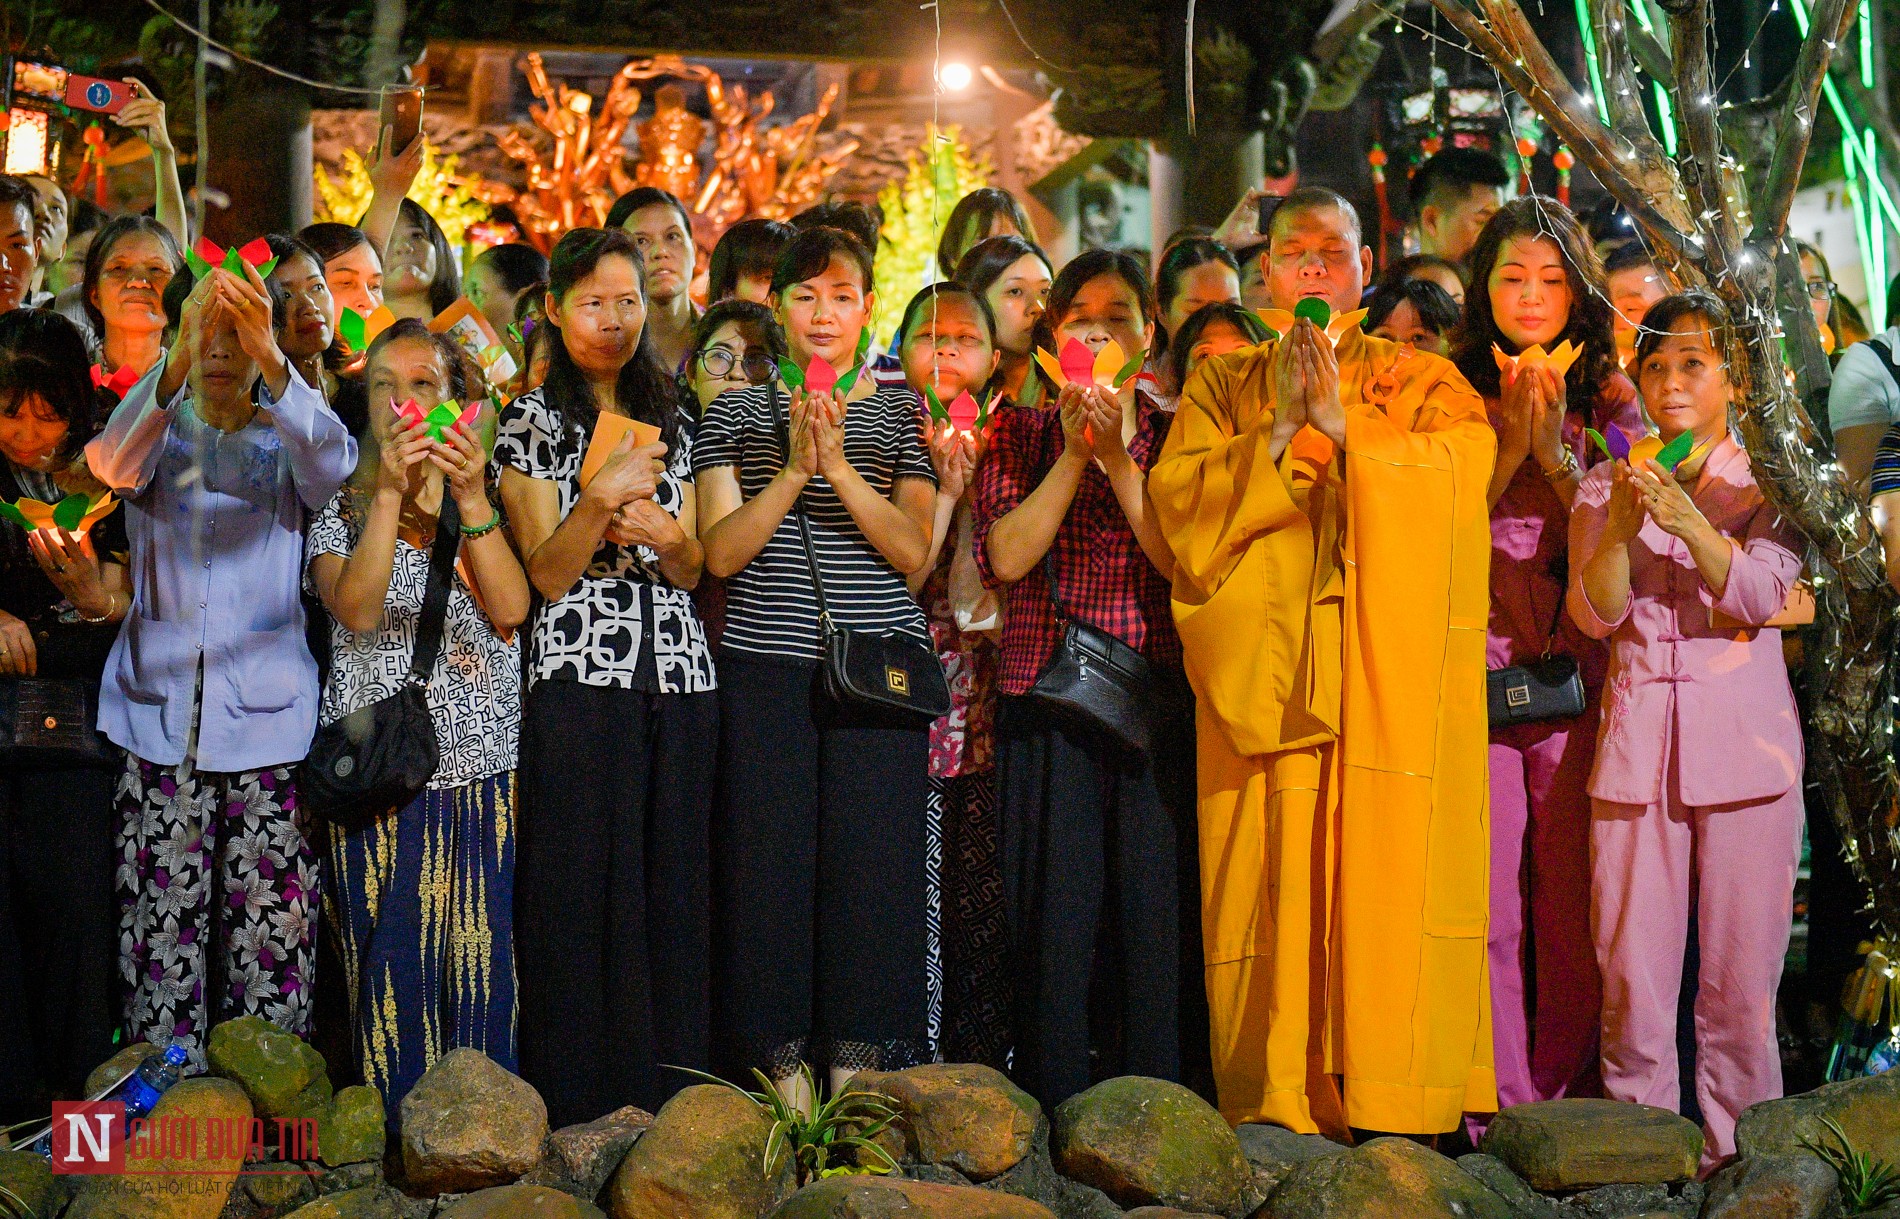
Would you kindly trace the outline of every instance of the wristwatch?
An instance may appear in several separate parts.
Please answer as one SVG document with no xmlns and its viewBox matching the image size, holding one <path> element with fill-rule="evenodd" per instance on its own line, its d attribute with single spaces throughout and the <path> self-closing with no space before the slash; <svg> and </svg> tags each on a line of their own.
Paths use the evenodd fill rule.
<svg viewBox="0 0 1900 1219">
<path fill-rule="evenodd" d="M 1540 467 L 1542 475 L 1548 480 L 1553 481 L 1574 476 L 1579 472 L 1579 464 L 1573 450 L 1566 446 L 1562 450 L 1562 459 L 1556 466 L 1546 469 Z"/>
</svg>

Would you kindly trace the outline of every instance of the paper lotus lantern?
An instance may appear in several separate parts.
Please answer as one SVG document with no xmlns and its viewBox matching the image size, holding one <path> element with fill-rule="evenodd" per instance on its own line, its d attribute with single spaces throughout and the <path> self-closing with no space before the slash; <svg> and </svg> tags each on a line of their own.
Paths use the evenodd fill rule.
<svg viewBox="0 0 1900 1219">
<path fill-rule="evenodd" d="M 1652 460 L 1666 470 L 1672 472 L 1695 451 L 1692 433 L 1684 432 L 1665 444 L 1658 435 L 1650 435 L 1631 443 L 1620 429 L 1612 424 L 1606 433 L 1600 433 L 1592 428 L 1585 428 L 1586 435 L 1597 447 L 1613 460 L 1625 460 L 1633 468 Z"/>
<path fill-rule="evenodd" d="M 1059 358 L 1042 349 L 1035 351 L 1035 361 L 1058 389 L 1072 383 L 1085 386 L 1102 385 L 1119 389 L 1140 372 L 1146 360 L 1146 351 L 1138 351 L 1131 357 L 1112 338 L 1097 352 L 1078 339 L 1070 339 L 1064 346 Z"/>
<path fill-rule="evenodd" d="M 1541 364 L 1547 365 L 1560 377 L 1566 375 L 1570 368 L 1583 352 L 1581 346 L 1566 340 L 1547 352 L 1540 343 L 1533 345 L 1516 356 L 1506 355 L 1498 344 L 1493 345 L 1494 358 L 1501 373 L 1514 379 L 1518 370 Z"/>
<path fill-rule="evenodd" d="M 130 365 L 122 365 L 110 375 L 106 374 L 102 365 L 93 364 L 90 373 L 92 385 L 96 388 L 105 390 L 122 399 L 132 386 L 138 381 L 140 374 L 136 368 Z"/>
<path fill-rule="evenodd" d="M 979 432 L 988 426 L 993 398 L 979 402 L 966 390 L 962 392 L 946 406 L 930 386 L 926 386 L 924 391 L 928 402 L 931 420 L 938 423 L 947 423 L 955 430 L 967 433 Z"/>
<path fill-rule="evenodd" d="M 277 259 L 272 253 L 267 239 L 260 237 L 239 248 L 226 249 L 202 236 L 186 255 L 187 262 L 196 277 L 200 279 L 214 267 L 221 267 L 243 279 L 243 266 L 248 265 L 256 270 L 260 278 L 267 277 L 277 264 Z"/>
<path fill-rule="evenodd" d="M 781 359 L 778 363 L 780 378 L 792 389 L 800 389 L 811 395 L 836 393 L 840 398 L 848 397 L 853 390 L 865 366 L 865 356 L 870 346 L 870 332 L 868 328 L 861 331 L 856 351 L 856 363 L 848 374 L 841 376 L 835 367 L 821 355 L 814 354 L 802 370 L 788 359 Z"/>
<path fill-rule="evenodd" d="M 448 428 L 459 424 L 465 427 L 472 425 L 479 415 L 481 404 L 478 400 L 464 409 L 453 399 L 444 401 L 425 413 L 412 397 L 396 407 L 395 412 L 402 426 L 411 426 L 418 422 L 425 424 L 431 437 L 438 442 L 443 442 Z"/>
<path fill-rule="evenodd" d="M 365 352 L 368 344 L 397 320 L 392 311 L 385 304 L 367 315 L 347 306 L 340 307 L 336 331 L 348 344 L 352 351 Z"/>
<path fill-rule="evenodd" d="M 1289 333 L 1297 321 L 1303 318 L 1311 321 L 1323 331 L 1335 347 L 1349 333 L 1360 326 L 1368 310 L 1361 309 L 1334 316 L 1327 301 L 1316 296 L 1300 300 L 1293 311 L 1270 309 L 1260 311 L 1257 315 L 1266 327 L 1282 338 Z"/>
<path fill-rule="evenodd" d="M 56 504 L 49 504 L 26 496 L 10 502 L 0 501 L 0 514 L 30 531 L 48 530 L 58 528 L 77 534 L 84 533 L 116 507 L 118 503 L 108 491 L 96 500 L 84 492 L 69 494 Z"/>
</svg>

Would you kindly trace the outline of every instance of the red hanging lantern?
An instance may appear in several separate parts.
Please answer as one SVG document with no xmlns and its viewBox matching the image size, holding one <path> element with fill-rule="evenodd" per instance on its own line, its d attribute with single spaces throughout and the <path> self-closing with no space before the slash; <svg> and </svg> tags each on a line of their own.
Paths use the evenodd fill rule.
<svg viewBox="0 0 1900 1219">
<path fill-rule="evenodd" d="M 1570 191 L 1571 171 L 1575 163 L 1575 158 L 1568 148 L 1560 145 L 1553 157 L 1553 163 L 1557 171 L 1557 197 L 1560 203 L 1566 207 L 1570 205 Z"/>
<path fill-rule="evenodd" d="M 82 193 L 90 175 L 94 184 L 94 203 L 103 209 L 106 204 L 106 177 L 103 163 L 105 135 L 101 125 L 95 121 L 84 129 L 81 137 L 85 147 L 80 168 L 73 184 L 72 191 L 76 196 Z"/>
<path fill-rule="evenodd" d="M 1538 147 L 1536 142 L 1527 137 L 1519 137 L 1516 141 L 1516 149 L 1519 160 L 1519 192 L 1529 194 L 1532 188 L 1531 169 L 1534 157 Z"/>
</svg>

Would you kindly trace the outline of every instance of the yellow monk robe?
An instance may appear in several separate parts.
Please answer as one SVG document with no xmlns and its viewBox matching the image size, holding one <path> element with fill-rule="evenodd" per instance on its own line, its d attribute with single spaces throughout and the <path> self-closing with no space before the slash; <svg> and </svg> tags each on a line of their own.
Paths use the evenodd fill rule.
<svg viewBox="0 0 1900 1219">
<path fill-rule="evenodd" d="M 1198 705 L 1200 830 L 1206 970 L 1220 1108 L 1229 1122 L 1268 1121 L 1299 1131 L 1451 1131 L 1463 1112 L 1495 1110 L 1486 955 L 1489 849 L 1485 669 L 1489 535 L 1486 491 L 1496 448 L 1480 399 L 1450 363 L 1352 330 L 1338 344 L 1341 399 L 1347 413 L 1345 453 L 1309 426 L 1272 462 L 1271 343 L 1204 362 L 1188 385 L 1148 489 L 1177 561 L 1172 600 Z"/>
</svg>

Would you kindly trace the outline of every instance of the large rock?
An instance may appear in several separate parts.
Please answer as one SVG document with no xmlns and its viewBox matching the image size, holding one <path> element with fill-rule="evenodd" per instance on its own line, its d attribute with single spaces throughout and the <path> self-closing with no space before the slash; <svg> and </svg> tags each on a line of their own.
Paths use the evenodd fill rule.
<svg viewBox="0 0 1900 1219">
<path fill-rule="evenodd" d="M 1804 1153 L 1804 1140 L 1826 1146 L 1833 1138 L 1820 1121 L 1824 1116 L 1837 1122 L 1856 1150 L 1892 1164 L 1900 1164 L 1900 1069 L 1882 1074 L 1825 1085 L 1811 1092 L 1758 1104 L 1743 1112 L 1736 1127 L 1737 1149 L 1745 1157 Z"/>
<path fill-rule="evenodd" d="M 1488 1188 L 1506 1203 L 1515 1219 L 1564 1219 L 1566 1213 L 1560 1204 L 1536 1193 L 1502 1161 L 1481 1153 L 1472 1153 L 1459 1156 L 1456 1162 L 1459 1168 Z"/>
<path fill-rule="evenodd" d="M 1051 1145 L 1055 1166 L 1066 1175 L 1103 1191 L 1126 1208 L 1157 1203 L 1187 1210 L 1228 1214 L 1240 1210 L 1253 1175 L 1233 1129 L 1202 1098 L 1183 1086 L 1158 1079 L 1131 1076 L 1107 1080 L 1065 1101 L 1056 1111 Z"/>
<path fill-rule="evenodd" d="M 555 1189 L 536 1185 L 516 1184 L 492 1188 L 465 1195 L 436 1211 L 436 1219 L 605 1219 L 604 1212 L 592 1204 Z"/>
<path fill-rule="evenodd" d="M 1126 1219 L 1218 1219 L 1218 1217 L 1202 1213 L 1192 1213 L 1169 1207 L 1152 1206 L 1141 1207 L 1126 1213 Z"/>
<path fill-rule="evenodd" d="M 548 1186 L 588 1201 L 596 1199 L 631 1147 L 652 1124 L 654 1116 L 636 1107 L 628 1106 L 591 1122 L 564 1127 L 549 1134 L 538 1165 L 523 1178 L 522 1183 Z"/>
<path fill-rule="evenodd" d="M 245 1092 L 258 1116 L 266 1118 L 315 1117 L 333 1098 L 323 1056 L 305 1041 L 258 1016 L 244 1016 L 213 1027 L 205 1050 L 211 1072 L 236 1082 Z"/>
<path fill-rule="evenodd" d="M 1837 1171 L 1812 1155 L 1775 1155 L 1738 1160 L 1709 1180 L 1702 1219 L 1819 1219 L 1841 1213 Z"/>
<path fill-rule="evenodd" d="M 234 1196 L 241 1191 L 249 1199 L 248 1213 L 257 1219 L 288 1214 L 315 1199 L 318 1191 L 310 1169 L 298 1164 L 275 1162 L 246 1163 L 240 1180 L 242 1189 L 233 1191 Z"/>
<path fill-rule="evenodd" d="M 1312 1159 L 1344 1154 L 1347 1148 L 1318 1135 L 1302 1135 L 1276 1125 L 1249 1123 L 1234 1128 L 1243 1153 L 1252 1168 L 1256 1185 L 1262 1196 L 1270 1192 L 1298 1166 Z"/>
<path fill-rule="evenodd" d="M 163 1146 L 158 1149 L 179 1154 L 129 1157 L 125 1174 L 85 1177 L 66 1213 L 72 1219 L 214 1219 L 223 1210 L 243 1162 L 253 1110 L 242 1088 L 226 1079 L 196 1078 L 180 1082 L 164 1093 L 152 1111 L 153 1129 L 190 1129 L 194 1134 L 190 1148 Z M 238 1138 L 226 1138 L 226 1131 L 239 1133 Z M 179 1181 L 190 1181 L 190 1188 L 180 1188 Z"/>
<path fill-rule="evenodd" d="M 406 1219 L 402 1195 L 395 1190 L 380 1186 L 371 1186 L 325 1196 L 291 1213 L 286 1219 Z"/>
<path fill-rule="evenodd" d="M 41 1219 L 48 1219 L 57 1214 L 67 1197 L 64 1182 L 52 1173 L 49 1163 L 40 1157 L 24 1151 L 0 1150 L 0 1184 L 21 1200 Z"/>
<path fill-rule="evenodd" d="M 616 1219 L 757 1219 L 790 1195 L 796 1184 L 790 1153 L 778 1155 L 773 1172 L 765 1172 L 767 1142 L 773 1123 L 755 1102 L 725 1086 L 706 1084 L 689 1087 L 672 1096 L 620 1164 L 609 1187 L 609 1208 Z"/>
<path fill-rule="evenodd" d="M 1039 1103 L 992 1067 L 976 1064 L 932 1064 L 895 1072 L 864 1072 L 852 1077 L 851 1088 L 875 1092 L 890 1099 L 902 1117 L 899 1125 L 909 1157 L 919 1162 L 951 1167 L 973 1182 L 986 1182 L 1014 1167 L 1030 1153 L 1041 1110 Z"/>
<path fill-rule="evenodd" d="M 413 1192 L 429 1194 L 472 1191 L 511 1182 L 535 1166 L 548 1131 L 546 1106 L 534 1088 L 475 1049 L 456 1048 L 436 1061 L 404 1098 L 401 1105 L 402 1160 L 407 1187 Z"/>
<path fill-rule="evenodd" d="M 1315 1158 L 1295 1168 L 1270 1199 L 1268 1213 L 1275 1219 L 1514 1219 L 1510 1207 L 1494 1193 L 1444 1157 L 1408 1139 L 1390 1137 L 1371 1140 L 1343 1155 Z"/>
<path fill-rule="evenodd" d="M 1658 1184 L 1690 1179 L 1696 1174 L 1704 1139 L 1698 1126 L 1662 1108 L 1599 1099 L 1567 1099 L 1518 1105 L 1503 1110 L 1492 1119 L 1483 1140 L 1482 1151 L 1501 1160 L 1538 1191 L 1576 1190 L 1611 1184 Z"/>
<path fill-rule="evenodd" d="M 381 1162 L 386 1150 L 387 1132 L 385 1106 L 379 1090 L 373 1086 L 359 1085 L 345 1088 L 335 1094 L 333 1101 L 318 1114 L 318 1155 L 324 1166 L 335 1167 L 356 1163 Z"/>
<path fill-rule="evenodd" d="M 771 1219 L 985 1219 L 1056 1219 L 1051 1211 L 1032 1200 L 984 1189 L 871 1176 L 848 1176 L 825 1179 L 800 1190 L 771 1212 Z"/>
<path fill-rule="evenodd" d="M 123 1047 L 109 1059 L 90 1073 L 85 1084 L 85 1097 L 94 1096 L 123 1080 L 126 1075 L 135 1070 L 148 1056 L 162 1052 L 158 1046 L 144 1041 L 135 1041 Z"/>
<path fill-rule="evenodd" d="M 1565 1215 L 1577 1219 L 1691 1219 L 1698 1214 L 1703 1198 L 1703 1187 L 1700 1182 L 1692 1181 L 1676 1186 L 1657 1184 L 1612 1184 L 1574 1194 L 1565 1200 Z"/>
</svg>

